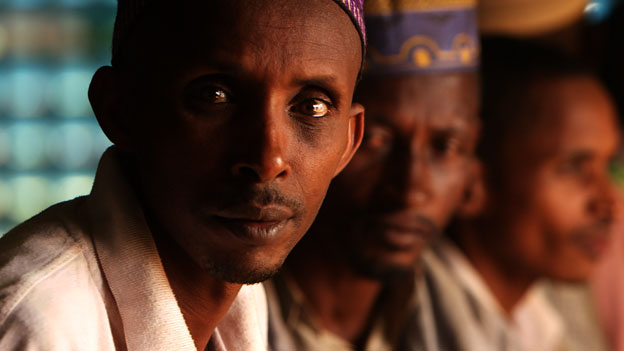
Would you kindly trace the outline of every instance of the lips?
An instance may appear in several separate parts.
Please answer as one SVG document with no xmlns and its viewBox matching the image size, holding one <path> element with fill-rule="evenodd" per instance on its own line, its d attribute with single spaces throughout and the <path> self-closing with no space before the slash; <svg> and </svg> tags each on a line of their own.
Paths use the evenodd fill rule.
<svg viewBox="0 0 624 351">
<path fill-rule="evenodd" d="M 427 218 L 422 215 L 399 213 L 397 214 L 386 215 L 375 218 L 374 230 L 379 234 L 374 235 L 382 241 L 383 245 L 389 248 L 397 250 L 407 250 L 412 249 L 416 246 L 421 247 L 425 245 L 437 235 L 438 231 L 435 225 Z"/>
<path fill-rule="evenodd" d="M 585 253 L 593 259 L 596 259 L 603 255 L 608 248 L 611 236 L 610 227 L 605 225 L 600 225 L 584 230 L 573 237 L 574 241 L 580 246 Z"/>
<path fill-rule="evenodd" d="M 282 230 L 294 216 L 293 211 L 286 207 L 277 205 L 260 206 L 250 205 L 237 205 L 230 208 L 213 211 L 209 211 L 208 217 L 227 229 L 237 237 L 242 240 L 255 244 L 267 244 L 279 239 L 283 232 Z"/>
</svg>

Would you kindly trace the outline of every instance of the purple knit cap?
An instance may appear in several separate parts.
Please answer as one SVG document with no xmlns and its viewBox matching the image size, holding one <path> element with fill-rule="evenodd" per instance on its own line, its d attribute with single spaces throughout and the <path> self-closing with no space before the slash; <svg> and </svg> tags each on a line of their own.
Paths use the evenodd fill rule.
<svg viewBox="0 0 624 351">
<path fill-rule="evenodd" d="M 479 38 L 477 25 L 476 0 L 366 0 L 365 9 L 365 18 L 368 31 L 368 43 L 365 74 L 372 75 L 411 74 L 416 73 L 439 72 L 472 71 L 477 70 L 479 65 Z"/>
<path fill-rule="evenodd" d="M 114 29 L 112 51 L 112 64 L 116 66 L 116 62 L 120 56 L 120 52 L 123 47 L 123 42 L 127 39 L 135 24 L 147 5 L 156 0 L 118 0 L 117 14 Z M 362 52 L 365 53 L 366 41 L 366 36 L 364 20 L 364 0 L 332 0 L 336 3 L 343 9 L 350 18 L 357 30 L 361 40 L 362 48 Z"/>
</svg>

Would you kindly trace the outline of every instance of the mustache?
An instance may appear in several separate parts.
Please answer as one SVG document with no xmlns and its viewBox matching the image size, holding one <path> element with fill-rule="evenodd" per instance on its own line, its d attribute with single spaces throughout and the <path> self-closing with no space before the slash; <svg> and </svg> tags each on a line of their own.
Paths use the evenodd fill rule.
<svg viewBox="0 0 624 351">
<path fill-rule="evenodd" d="M 381 230 L 385 228 L 395 227 L 406 228 L 411 228 L 423 233 L 428 233 L 431 238 L 439 236 L 442 232 L 440 228 L 428 217 L 418 213 L 387 213 L 375 214 L 368 212 L 364 213 L 360 213 L 355 217 L 356 221 L 360 223 L 369 229 L 376 230 Z M 410 223 L 405 225 L 397 224 L 402 222 L 405 223 Z"/>
<path fill-rule="evenodd" d="M 304 209 L 304 203 L 299 199 L 285 194 L 274 185 L 266 185 L 268 186 L 237 187 L 215 190 L 203 193 L 202 197 L 204 201 L 200 198 L 200 202 L 205 202 L 205 199 L 209 199 L 210 207 L 219 210 L 224 210 L 244 204 L 252 204 L 256 206 L 263 207 L 271 205 L 277 205 L 289 208 L 296 213 L 301 213 Z"/>
</svg>

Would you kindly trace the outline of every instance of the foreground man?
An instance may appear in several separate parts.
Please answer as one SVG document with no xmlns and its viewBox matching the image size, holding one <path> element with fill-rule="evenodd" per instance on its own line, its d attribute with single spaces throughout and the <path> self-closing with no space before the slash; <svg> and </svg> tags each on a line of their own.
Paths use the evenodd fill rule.
<svg viewBox="0 0 624 351">
<path fill-rule="evenodd" d="M 267 287 L 269 293 L 271 346 L 277 350 L 380 350 L 416 349 L 437 350 L 439 344 L 428 321 L 432 320 L 420 275 L 416 271 L 423 248 L 440 233 L 463 200 L 473 164 L 473 150 L 478 132 L 478 112 L 477 41 L 474 2 L 446 8 L 447 0 L 425 4 L 406 1 L 366 1 L 365 10 L 369 39 L 367 69 L 356 93 L 356 100 L 367 108 L 366 137 L 353 160 L 333 184 L 317 220 L 306 237 L 288 258 L 284 270 Z"/>
<path fill-rule="evenodd" d="M 483 185 L 474 189 L 472 213 L 464 212 L 453 235 L 453 243 L 442 244 L 436 251 L 440 260 L 426 261 L 438 269 L 436 277 L 450 276 L 456 281 L 445 290 L 463 292 L 445 310 L 462 325 L 474 328 L 471 334 L 482 339 L 471 349 L 488 350 L 604 350 L 603 340 L 588 299 L 582 290 L 561 285 L 544 289 L 548 285 L 537 284 L 541 277 L 557 281 L 581 282 L 587 279 L 606 247 L 614 215 L 614 190 L 608 176 L 608 164 L 618 148 L 619 136 L 613 103 L 600 83 L 562 54 L 542 47 L 512 40 L 498 39 L 484 42 L 483 65 L 483 134 L 478 153 L 483 162 Z M 551 303 L 550 294 L 558 297 Z"/>
<path fill-rule="evenodd" d="M 361 65 L 364 37 L 359 21 L 362 8 L 357 1 L 303 0 L 155 1 L 120 1 L 114 37 L 112 67 L 102 67 L 93 78 L 89 96 L 100 125 L 115 145 L 102 156 L 91 195 L 54 206 L 13 230 L 0 240 L 0 349 L 91 350 L 201 350 L 208 349 L 266 350 L 266 304 L 261 286 L 241 287 L 270 277 L 312 223 L 331 180 L 347 164 L 362 139 L 363 107 L 350 103 Z"/>
</svg>

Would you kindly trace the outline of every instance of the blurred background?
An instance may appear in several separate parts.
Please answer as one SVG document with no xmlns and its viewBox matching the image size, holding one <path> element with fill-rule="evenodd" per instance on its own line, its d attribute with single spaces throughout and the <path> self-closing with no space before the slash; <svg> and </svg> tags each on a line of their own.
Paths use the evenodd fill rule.
<svg viewBox="0 0 624 351">
<path fill-rule="evenodd" d="M 109 63 L 116 0 L 0 0 L 0 236 L 18 223 L 34 215 L 51 204 L 89 193 L 98 159 L 103 151 L 110 143 L 101 132 L 93 115 L 87 97 L 87 89 L 92 75 L 99 66 Z M 559 46 L 580 57 L 592 68 L 602 75 L 614 94 L 619 105 L 624 111 L 624 18 L 622 0 L 480 0 L 480 18 L 483 33 L 517 36 L 542 41 Z M 611 174 L 624 185 L 624 162 L 615 162 Z"/>
<path fill-rule="evenodd" d="M 109 63 L 112 31 L 115 14 L 116 0 L 0 0 L 0 236 L 16 224 L 32 216 L 53 203 L 89 193 L 99 156 L 110 144 L 97 125 L 87 98 L 87 89 L 92 76 L 98 67 Z"/>
</svg>

